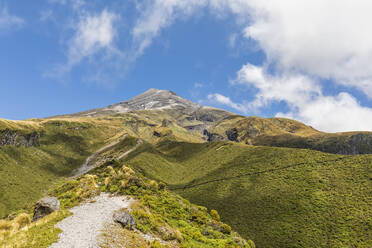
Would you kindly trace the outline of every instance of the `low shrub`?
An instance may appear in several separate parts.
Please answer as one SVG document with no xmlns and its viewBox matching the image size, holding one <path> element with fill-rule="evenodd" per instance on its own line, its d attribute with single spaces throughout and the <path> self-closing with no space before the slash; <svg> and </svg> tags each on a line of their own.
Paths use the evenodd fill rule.
<svg viewBox="0 0 372 248">
<path fill-rule="evenodd" d="M 14 223 L 16 224 L 18 228 L 16 229 L 20 229 L 27 225 L 31 223 L 31 218 L 29 214 L 25 213 L 22 213 L 16 217 L 13 222 Z"/>
<path fill-rule="evenodd" d="M 210 212 L 210 214 L 213 220 L 218 221 L 220 221 L 220 216 L 218 212 L 217 211 L 217 210 L 212 209 Z"/>
</svg>

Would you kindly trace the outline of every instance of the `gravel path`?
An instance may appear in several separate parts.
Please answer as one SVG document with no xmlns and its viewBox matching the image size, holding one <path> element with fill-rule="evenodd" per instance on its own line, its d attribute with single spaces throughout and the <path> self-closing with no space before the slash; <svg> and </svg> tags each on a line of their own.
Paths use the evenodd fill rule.
<svg viewBox="0 0 372 248">
<path fill-rule="evenodd" d="M 95 164 L 91 164 L 92 161 L 101 154 L 109 150 L 119 143 L 121 141 L 127 137 L 127 134 L 125 134 L 121 136 L 107 145 L 102 147 L 87 158 L 83 165 L 82 165 L 73 172 L 73 174 L 72 178 L 75 178 L 80 176 L 84 174 L 94 168 L 95 168 L 96 165 Z"/>
<path fill-rule="evenodd" d="M 132 152 L 140 146 L 143 142 L 141 139 L 138 139 L 136 144 L 135 147 L 134 147 L 131 149 L 127 151 L 120 155 L 117 159 L 119 160 L 126 156 L 127 155 Z"/>
<path fill-rule="evenodd" d="M 123 208 L 129 208 L 134 199 L 128 198 L 130 197 L 120 196 L 110 197 L 109 194 L 101 193 L 100 196 L 95 197 L 91 203 L 84 203 L 69 210 L 74 214 L 68 217 L 57 224 L 56 226 L 64 231 L 60 234 L 58 242 L 51 245 L 50 248 L 98 248 L 97 237 L 99 237 L 100 232 L 103 228 L 105 223 L 113 222 L 112 217 L 114 211 Z"/>
</svg>

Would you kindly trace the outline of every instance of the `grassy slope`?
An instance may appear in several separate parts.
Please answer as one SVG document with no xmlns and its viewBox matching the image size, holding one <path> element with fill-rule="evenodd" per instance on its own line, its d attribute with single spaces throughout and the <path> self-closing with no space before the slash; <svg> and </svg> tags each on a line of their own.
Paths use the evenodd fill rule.
<svg viewBox="0 0 372 248">
<path fill-rule="evenodd" d="M 153 143 L 161 139 L 153 134 L 155 130 L 162 135 L 175 140 L 183 140 L 193 142 L 202 142 L 201 136 L 190 134 L 175 123 L 171 123 L 162 128 L 162 120 L 171 118 L 165 111 L 154 112 L 148 111 L 143 111 L 139 114 L 133 113 L 132 114 L 93 118 L 81 117 L 52 119 L 36 119 L 25 121 L 16 121 L 0 120 L 0 131 L 6 129 L 16 131 L 21 135 L 26 135 L 33 132 L 43 133 L 39 141 L 40 146 L 30 147 L 0 146 L 0 218 L 21 208 L 28 208 L 33 201 L 41 196 L 49 186 L 64 177 L 69 175 L 73 169 L 82 164 L 87 157 L 103 145 L 108 143 L 120 134 L 127 133 L 132 136 L 139 137 Z"/>
<path fill-rule="evenodd" d="M 320 153 L 316 151 L 284 148 L 258 147 L 218 142 L 199 144 L 178 143 L 165 141 L 155 148 L 147 144 L 127 158 L 127 162 L 148 176 L 169 183 L 172 189 L 215 180 L 218 181 L 175 191 L 193 202 L 218 210 L 224 220 L 244 236 L 253 239 L 258 247 L 371 247 L 372 212 L 370 206 L 372 202 L 371 180 L 372 156 L 368 155 L 358 156 L 344 156 Z"/>
<path fill-rule="evenodd" d="M 318 131 L 309 126 L 294 120 L 283 118 L 267 118 L 251 117 L 233 116 L 216 123 L 213 128 L 210 128 L 210 132 L 219 134 L 227 139 L 227 132 L 235 131 L 237 141 L 248 144 L 282 147 L 301 148 L 311 149 L 330 153 L 341 154 L 372 154 L 372 132 L 358 132 L 336 133 L 326 133 Z"/>
<path fill-rule="evenodd" d="M 120 225 L 108 225 L 102 231 L 102 236 L 104 243 L 102 247 L 131 247 L 156 248 L 175 247 L 186 248 L 190 247 L 209 248 L 244 248 L 255 248 L 254 243 L 243 239 L 227 225 L 221 222 L 216 211 L 208 213 L 206 208 L 192 204 L 178 195 L 168 191 L 155 181 L 151 181 L 130 169 L 115 162 L 110 165 L 115 166 L 117 170 L 106 167 L 110 162 L 104 166 L 95 169 L 91 175 L 86 175 L 76 180 L 72 180 L 56 186 L 48 193 L 59 198 L 62 210 L 45 217 L 31 224 L 29 214 L 23 213 L 13 220 L 0 220 L 0 247 L 17 247 L 21 248 L 36 247 L 42 248 L 47 247 L 58 239 L 57 235 L 61 231 L 53 225 L 69 215 L 68 209 L 104 191 L 110 192 L 116 195 L 131 195 L 137 200 L 131 207 L 133 211 L 131 213 L 136 220 L 136 231 L 123 229 Z M 170 246 L 162 245 L 156 241 L 148 243 L 140 236 L 139 232 L 145 233 L 166 242 Z M 16 223 L 23 224 L 20 226 Z"/>
<path fill-rule="evenodd" d="M 30 147 L 0 146 L 0 218 L 8 214 L 21 208 L 27 208 L 47 190 L 50 186 L 61 178 L 70 174 L 73 169 L 82 164 L 85 158 L 104 144 L 121 131 L 117 124 L 103 120 L 75 119 L 77 120 L 42 120 L 11 122 L 13 121 L 0 121 L 0 129 L 6 129 L 15 130 L 20 133 L 26 134 L 32 131 L 42 132 L 44 133 L 40 139 L 40 146 Z"/>
</svg>

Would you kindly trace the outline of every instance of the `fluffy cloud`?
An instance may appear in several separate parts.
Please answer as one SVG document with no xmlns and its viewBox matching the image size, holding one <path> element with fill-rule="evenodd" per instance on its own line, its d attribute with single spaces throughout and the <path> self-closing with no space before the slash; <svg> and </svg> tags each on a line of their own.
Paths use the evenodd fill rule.
<svg viewBox="0 0 372 248">
<path fill-rule="evenodd" d="M 277 116 L 286 117 L 300 120 L 317 128 L 323 131 L 333 132 L 342 131 L 358 131 L 363 130 L 368 131 L 372 131 L 372 109 L 360 105 L 354 97 L 347 93 L 343 92 L 335 96 L 320 96 L 314 99 L 307 104 L 298 106 L 298 109 L 287 113 L 278 113 Z"/>
<path fill-rule="evenodd" d="M 372 98 L 372 36 L 369 25 L 372 21 L 372 16 L 370 12 L 372 5 L 372 1 L 358 0 L 351 1 L 347 0 L 315 0 L 311 1 L 305 0 L 283 0 L 279 1 L 273 0 L 262 1 L 258 0 L 242 1 L 242 6 L 250 7 L 251 24 L 245 28 L 245 37 L 255 39 L 268 57 L 270 62 L 277 63 L 282 70 L 292 70 L 327 79 L 332 79 L 337 83 L 358 88 Z"/>
<path fill-rule="evenodd" d="M 207 98 L 211 101 L 223 105 L 227 106 L 243 113 L 247 113 L 250 107 L 244 104 L 241 104 L 233 102 L 229 97 L 216 93 L 213 94 L 209 94 Z"/>
<path fill-rule="evenodd" d="M 277 116 L 286 117 L 299 120 L 323 131 L 335 132 L 340 131 L 368 130 L 372 131 L 372 109 L 360 105 L 355 98 L 346 92 L 342 92 L 334 96 L 327 96 L 323 95 L 320 85 L 313 79 L 300 74 L 284 74 L 274 76 L 268 73 L 265 68 L 247 64 L 238 72 L 237 79 L 232 82 L 235 84 L 241 84 L 249 87 L 253 87 L 258 90 L 255 98 L 252 102 L 241 104 L 232 102 L 229 98 L 218 94 L 213 94 L 208 96 L 209 99 L 214 99 L 220 103 L 233 108 L 242 112 L 246 112 L 258 109 L 277 102 L 285 102 L 290 108 L 289 112 L 285 113 L 278 113 Z"/>
<path fill-rule="evenodd" d="M 63 77 L 66 73 L 70 72 L 73 68 L 84 60 L 93 64 L 97 62 L 105 60 L 94 72 L 91 72 L 89 78 L 85 78 L 89 81 L 98 81 L 104 73 L 101 69 L 110 64 L 114 68 L 113 61 L 122 55 L 120 51 L 114 45 L 117 34 L 115 23 L 118 20 L 119 16 L 107 10 L 104 10 L 100 13 L 93 14 L 83 10 L 79 11 L 78 20 L 72 27 L 74 32 L 72 37 L 67 43 L 67 61 L 65 64 L 61 64 L 53 68 L 53 70 L 44 75 L 48 77 L 59 78 Z"/>
<path fill-rule="evenodd" d="M 102 49 L 106 49 L 111 50 L 114 39 L 117 33 L 114 27 L 114 21 L 118 18 L 115 14 L 110 12 L 104 9 L 99 15 L 89 15 L 82 17 L 78 24 L 76 28 L 75 34 L 71 40 L 70 40 L 68 53 L 69 63 L 71 65 L 75 64 L 85 57 L 91 56 Z"/>
<path fill-rule="evenodd" d="M 237 79 L 231 82 L 234 84 L 241 84 L 258 89 L 258 93 L 255 95 L 256 100 L 250 104 L 250 108 L 256 109 L 267 105 L 273 101 L 286 101 L 288 104 L 293 106 L 298 105 L 304 105 L 316 96 L 321 95 L 321 88 L 315 81 L 301 74 L 284 74 L 277 76 L 270 75 L 266 73 L 265 68 L 248 64 L 243 66 L 237 74 Z"/>
<path fill-rule="evenodd" d="M 153 1 L 146 1 L 143 3 L 138 3 L 136 8 L 140 10 L 140 17 L 137 22 L 132 32 L 133 40 L 135 44 L 136 50 L 136 55 L 138 56 L 142 55 L 144 51 L 152 42 L 153 38 L 159 34 L 161 30 L 169 26 L 178 18 L 184 18 L 192 14 L 201 7 L 205 6 L 208 1 L 206 0 L 157 0 Z"/>
<path fill-rule="evenodd" d="M 19 28 L 24 25 L 24 20 L 21 18 L 14 15 L 9 14 L 8 10 L 6 7 L 2 7 L 1 9 L 0 7 L 0 30 L 8 30 L 12 29 Z"/>
</svg>

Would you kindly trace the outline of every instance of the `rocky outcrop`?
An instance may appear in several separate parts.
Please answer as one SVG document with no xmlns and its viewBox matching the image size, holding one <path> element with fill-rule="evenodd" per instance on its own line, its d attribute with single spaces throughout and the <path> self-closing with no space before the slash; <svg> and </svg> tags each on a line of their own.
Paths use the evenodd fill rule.
<svg viewBox="0 0 372 248">
<path fill-rule="evenodd" d="M 363 133 L 358 133 L 360 134 L 356 134 L 350 137 L 348 144 L 349 144 L 350 149 L 349 153 L 352 154 L 368 154 L 372 153 L 372 135 L 371 133 L 367 134 Z"/>
<path fill-rule="evenodd" d="M 114 212 L 113 216 L 113 220 L 118 223 L 122 225 L 123 229 L 124 228 L 128 226 L 131 229 L 133 229 L 136 224 L 136 222 L 133 216 L 128 213 L 128 212 L 124 210 L 120 210 L 115 212 Z"/>
<path fill-rule="evenodd" d="M 22 146 L 26 147 L 37 146 L 39 145 L 39 139 L 41 135 L 37 132 L 32 132 L 28 134 L 22 134 L 18 131 L 6 129 L 4 130 L 0 130 L 0 146 L 8 145 L 17 146 Z"/>
<path fill-rule="evenodd" d="M 34 213 L 32 221 L 35 221 L 51 213 L 60 209 L 60 203 L 58 199 L 54 197 L 46 197 L 37 202 L 34 208 Z"/>
<path fill-rule="evenodd" d="M 315 144 L 314 148 L 321 151 L 339 154 L 349 155 L 368 154 L 372 154 L 372 133 L 358 133 L 349 136 L 347 135 L 330 137 L 323 142 L 319 144 Z"/>
<path fill-rule="evenodd" d="M 228 140 L 237 142 L 239 141 L 238 138 L 238 130 L 235 128 L 232 129 L 228 130 L 227 129 L 226 133 Z"/>
<path fill-rule="evenodd" d="M 216 133 L 211 133 L 207 130 L 204 130 L 203 133 L 204 137 L 205 135 L 208 142 L 217 141 L 221 141 L 226 139 L 222 136 Z"/>
</svg>

